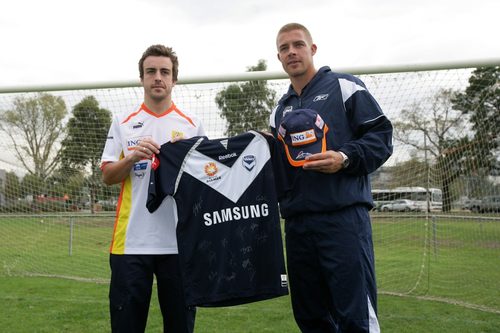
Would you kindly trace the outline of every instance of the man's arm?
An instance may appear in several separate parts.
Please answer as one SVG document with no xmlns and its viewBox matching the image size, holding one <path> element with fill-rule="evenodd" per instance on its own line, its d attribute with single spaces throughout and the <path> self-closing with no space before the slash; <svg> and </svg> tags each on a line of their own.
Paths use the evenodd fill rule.
<svg viewBox="0 0 500 333">
<path fill-rule="evenodd" d="M 151 159 L 152 155 L 159 153 L 159 145 L 150 139 L 144 139 L 139 143 L 132 153 L 120 160 L 115 162 L 104 163 L 102 167 L 102 179 L 105 184 L 110 185 L 123 182 L 129 174 L 135 163 L 145 159 Z"/>
<path fill-rule="evenodd" d="M 393 129 L 390 120 L 385 116 L 378 103 L 366 88 L 363 82 L 356 77 L 346 76 L 346 78 L 341 80 L 341 87 L 347 119 L 353 135 L 351 139 L 344 143 L 339 147 L 339 151 L 343 152 L 349 159 L 349 164 L 345 172 L 359 175 L 371 173 L 383 164 L 391 155 L 393 150 L 392 141 L 392 133 Z"/>
</svg>

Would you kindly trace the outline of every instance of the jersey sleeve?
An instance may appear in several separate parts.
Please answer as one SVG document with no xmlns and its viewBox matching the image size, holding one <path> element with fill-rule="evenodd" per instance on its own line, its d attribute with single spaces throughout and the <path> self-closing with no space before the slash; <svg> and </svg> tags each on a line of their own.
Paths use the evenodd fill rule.
<svg viewBox="0 0 500 333">
<path fill-rule="evenodd" d="M 105 145 L 101 159 L 101 168 L 104 163 L 109 162 L 115 162 L 119 160 L 122 153 L 121 136 L 120 134 L 119 121 L 117 117 L 114 117 L 111 125 L 109 129 Z"/>
<path fill-rule="evenodd" d="M 282 145 L 280 143 L 274 136 L 260 132 L 266 140 L 270 150 L 272 167 L 273 172 L 274 176 L 274 183 L 278 199 L 284 196 L 291 186 L 293 176 L 295 172 L 295 168 L 291 167 L 289 163 L 285 159 L 285 154 L 280 150 Z"/>
<path fill-rule="evenodd" d="M 195 137 L 193 138 L 179 141 L 174 143 L 168 142 L 164 144 L 160 147 L 160 153 L 154 155 L 151 164 L 150 176 L 146 206 L 149 212 L 154 212 L 162 203 L 166 196 L 171 195 L 172 197 L 175 193 L 176 182 L 182 171 L 181 170 L 185 157 L 199 137 Z"/>
</svg>

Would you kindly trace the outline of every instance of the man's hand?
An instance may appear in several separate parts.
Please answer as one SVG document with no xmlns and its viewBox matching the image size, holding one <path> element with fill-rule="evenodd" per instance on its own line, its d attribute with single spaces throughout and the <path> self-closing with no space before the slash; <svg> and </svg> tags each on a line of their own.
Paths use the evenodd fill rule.
<svg viewBox="0 0 500 333">
<path fill-rule="evenodd" d="M 158 154 L 160 146 L 150 138 L 146 138 L 141 140 L 131 153 L 124 158 L 118 161 L 104 164 L 102 167 L 102 175 L 104 183 L 108 185 L 119 183 L 125 180 L 134 164 L 142 160 L 151 159 L 153 154 Z"/>
<path fill-rule="evenodd" d="M 323 153 L 319 153 L 307 156 L 305 160 L 307 161 L 303 166 L 303 170 L 316 171 L 326 173 L 335 173 L 343 168 L 343 159 L 342 155 L 338 152 L 329 150 Z"/>
<path fill-rule="evenodd" d="M 150 138 L 146 138 L 140 140 L 133 153 L 129 155 L 133 163 L 139 162 L 140 160 L 147 159 L 151 159 L 153 154 L 157 154 L 161 151 L 159 151 L 160 146 Z"/>
</svg>

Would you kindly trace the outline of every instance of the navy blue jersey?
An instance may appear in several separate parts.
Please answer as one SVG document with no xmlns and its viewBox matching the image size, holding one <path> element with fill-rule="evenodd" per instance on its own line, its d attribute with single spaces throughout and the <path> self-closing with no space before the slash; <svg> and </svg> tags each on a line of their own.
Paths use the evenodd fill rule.
<svg viewBox="0 0 500 333">
<path fill-rule="evenodd" d="M 228 306 L 268 299 L 288 294 L 276 190 L 269 143 L 270 139 L 256 132 L 249 132 L 231 138 L 210 140 L 205 137 L 198 137 L 162 145 L 158 156 L 153 158 L 147 205 L 148 211 L 153 212 L 168 194 L 173 196 L 177 207 L 178 222 L 176 230 L 179 254 L 187 304 L 191 306 Z"/>
</svg>

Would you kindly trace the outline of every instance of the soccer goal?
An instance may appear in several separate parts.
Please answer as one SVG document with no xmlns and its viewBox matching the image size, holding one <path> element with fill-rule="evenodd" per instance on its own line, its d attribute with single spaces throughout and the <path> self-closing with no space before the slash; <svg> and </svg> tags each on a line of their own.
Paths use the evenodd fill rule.
<svg viewBox="0 0 500 333">
<path fill-rule="evenodd" d="M 333 70 L 355 74 L 360 77 L 394 125 L 394 154 L 382 167 L 371 175 L 374 204 L 372 215 L 377 277 L 380 292 L 429 298 L 500 313 L 500 135 L 500 61 L 487 61 L 378 68 L 346 68 Z M 112 113 L 136 110 L 144 97 L 138 82 L 79 84 L 36 87 L 0 87 L 0 242 L 1 274 L 12 276 L 48 276 L 106 282 L 109 278 L 108 254 L 114 221 L 114 211 L 120 191 L 119 186 L 105 186 L 101 180 L 99 162 Z M 247 72 L 240 75 L 223 77 L 183 78 L 174 89 L 173 99 L 178 108 L 195 112 L 202 119 L 209 138 L 233 136 L 248 130 L 267 130 L 270 111 L 290 84 L 282 73 Z"/>
</svg>

